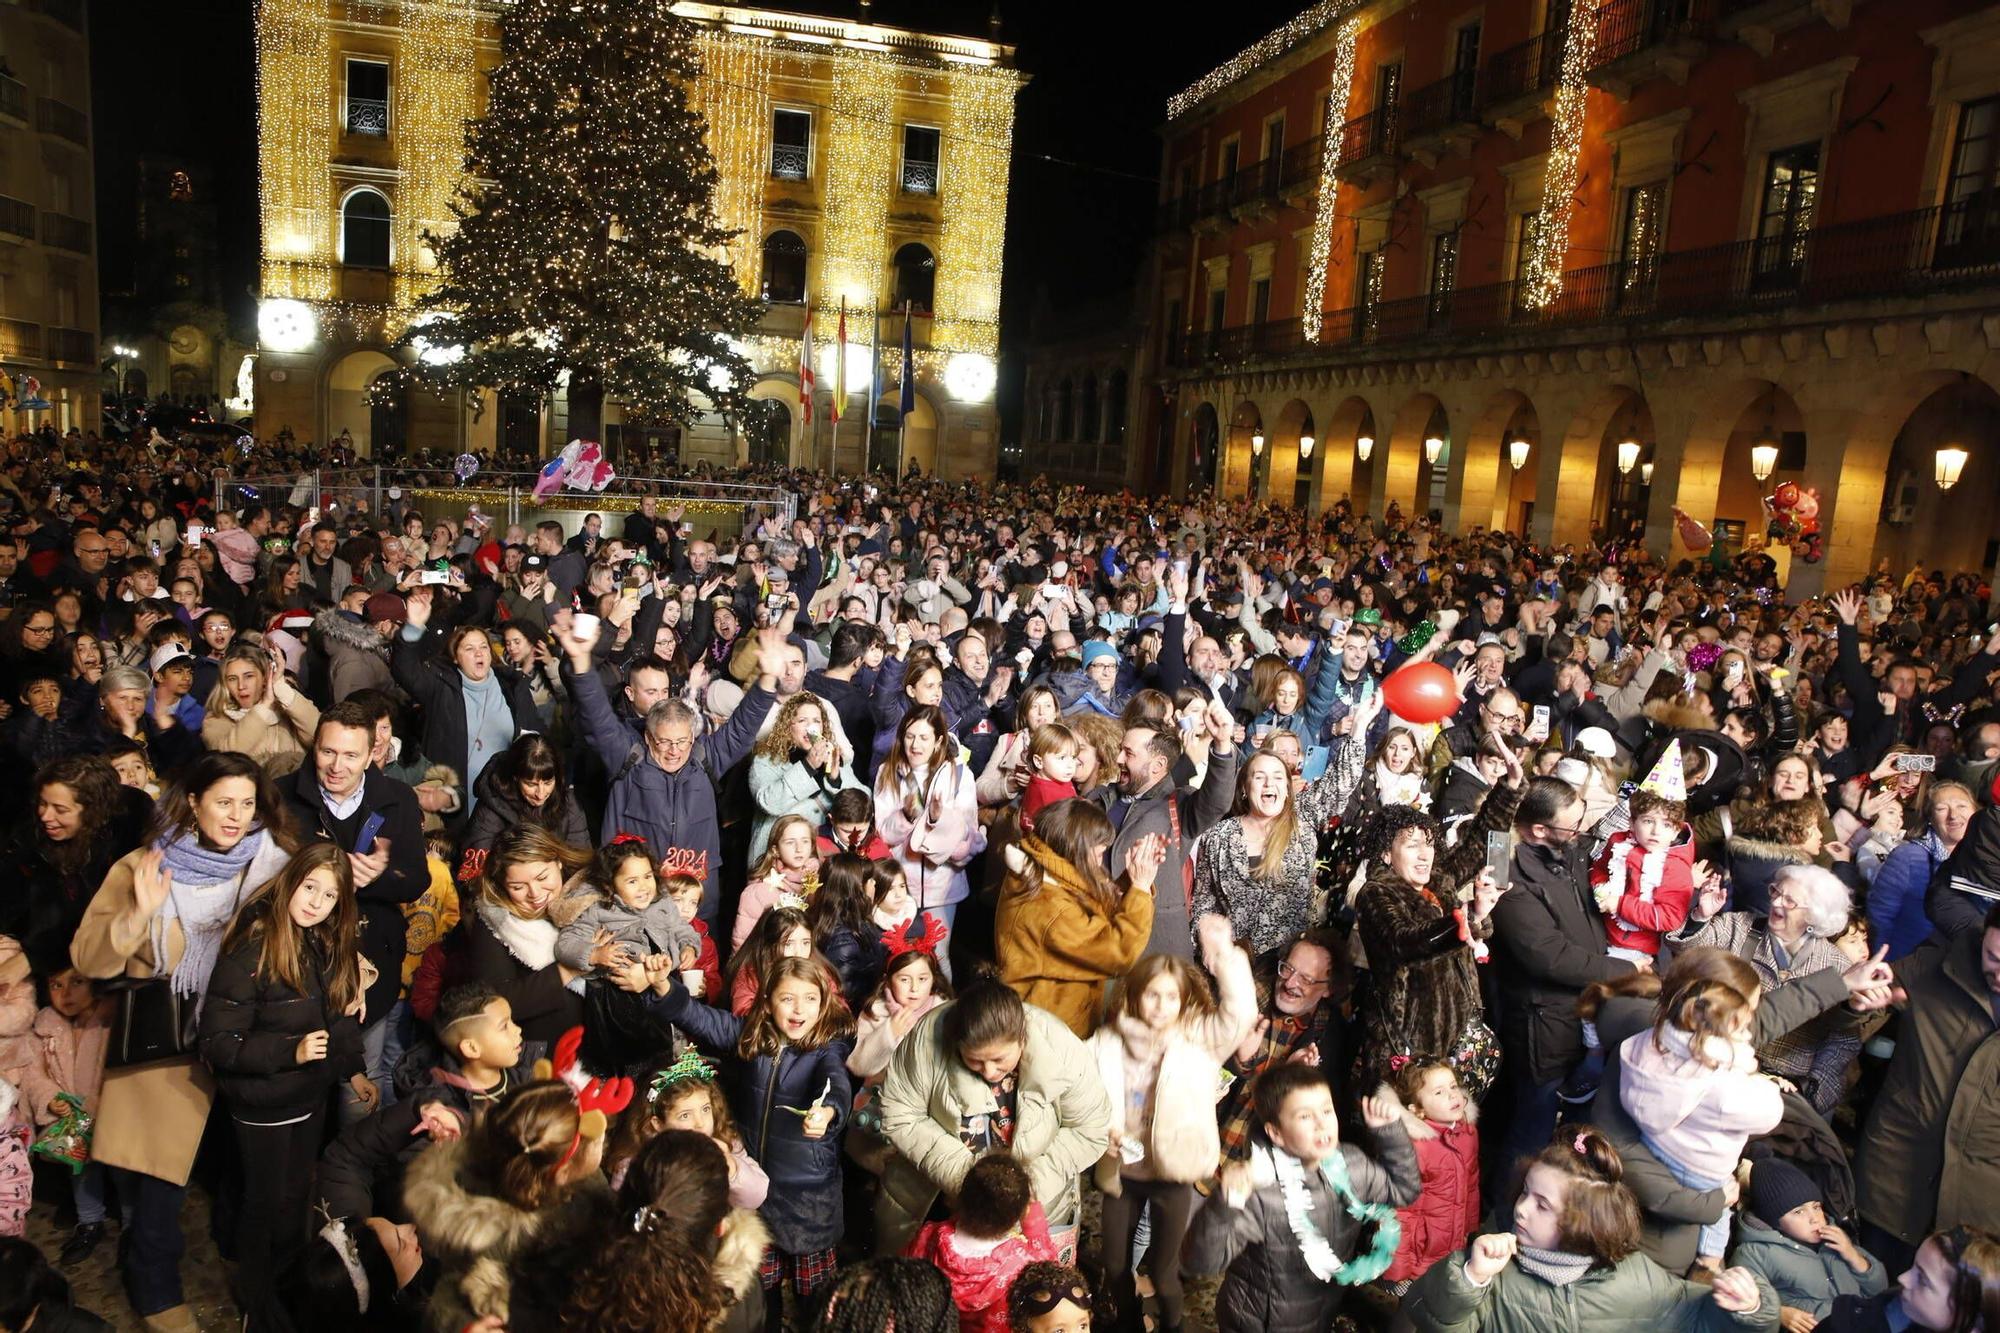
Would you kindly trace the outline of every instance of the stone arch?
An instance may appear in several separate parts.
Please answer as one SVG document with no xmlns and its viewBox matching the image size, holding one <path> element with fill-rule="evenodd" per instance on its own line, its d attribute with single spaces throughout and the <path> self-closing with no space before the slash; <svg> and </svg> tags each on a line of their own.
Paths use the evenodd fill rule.
<svg viewBox="0 0 2000 1333">
<path fill-rule="evenodd" d="M 801 434 L 799 394 L 796 374 L 771 373 L 759 376 L 746 393 L 748 399 L 771 401 L 781 405 L 788 411 L 784 423 L 786 439 L 785 466 L 798 466 Z M 738 452 L 740 461 L 748 458 L 754 444 L 747 422 L 739 433 Z"/>
<path fill-rule="evenodd" d="M 368 402 L 368 391 L 375 380 L 384 373 L 397 369 L 397 363 L 380 348 L 357 347 L 327 361 L 325 392 L 321 397 L 327 408 L 321 438 L 329 441 L 338 438 L 344 430 L 352 438 L 358 458 L 375 457 L 374 424 L 379 413 Z"/>
<path fill-rule="evenodd" d="M 1316 492 L 1315 503 L 1321 510 L 1329 509 L 1343 497 L 1349 500 L 1351 512 L 1357 517 L 1369 513 L 1375 450 L 1383 445 L 1369 401 L 1358 395 L 1349 395 L 1321 423 L 1315 459 Z M 1371 446 L 1370 460 L 1360 460 L 1356 443 L 1364 434 L 1377 442 Z"/>
<path fill-rule="evenodd" d="M 1631 385 L 1613 384 L 1600 387 L 1575 411 L 1558 447 L 1543 447 L 1535 481 L 1538 493 L 1555 497 L 1552 505 L 1536 507 L 1535 522 L 1537 540 L 1579 545 L 1591 541 L 1593 529 L 1618 501 L 1614 490 L 1632 484 L 1617 473 L 1616 443 L 1627 437 L 1636 438 L 1644 450 L 1653 448 L 1654 426 L 1644 394 Z"/>
<path fill-rule="evenodd" d="M 1413 518 L 1429 509 L 1435 470 L 1427 458 L 1425 441 L 1435 434 L 1444 444 L 1437 463 L 1447 467 L 1452 443 L 1449 416 L 1441 400 L 1434 394 L 1422 392 L 1411 395 L 1397 408 L 1386 445 L 1388 451 L 1383 463 L 1384 486 L 1380 504 L 1385 514 L 1389 502 L 1401 505 L 1406 518 Z M 1378 438 L 1377 449 L 1384 448 L 1385 442 Z"/>
<path fill-rule="evenodd" d="M 906 471 L 913 462 L 928 476 L 936 476 L 939 425 L 943 417 L 924 387 L 919 385 L 914 393 L 915 403 L 913 410 L 904 416 L 899 427 L 898 476 Z M 899 400 L 900 389 L 895 389 L 878 399 L 877 410 L 884 404 L 894 407 Z M 877 427 L 878 440 L 882 429 Z"/>
<path fill-rule="evenodd" d="M 1212 402 L 1203 399 L 1187 411 L 1188 429 L 1179 489 L 1191 493 L 1203 491 L 1214 493 L 1219 489 L 1221 445 L 1221 432 L 1218 412 Z"/>
<path fill-rule="evenodd" d="M 1252 447 L 1254 436 L 1264 430 L 1264 419 L 1256 402 L 1241 398 L 1231 410 L 1226 439 L 1222 444 L 1219 492 L 1230 497 L 1255 496 L 1255 458 Z"/>
<path fill-rule="evenodd" d="M 1448 508 L 1448 522 L 1455 531 L 1477 526 L 1516 532 L 1524 531 L 1522 505 L 1533 506 L 1536 497 L 1535 458 L 1542 446 L 1539 416 L 1532 401 L 1520 390 L 1506 389 L 1490 395 L 1463 433 L 1463 446 L 1454 460 L 1453 481 L 1458 499 L 1455 519 Z M 1516 469 L 1511 461 L 1510 444 L 1518 439 L 1527 441 L 1531 455 L 1525 466 Z"/>
<path fill-rule="evenodd" d="M 1991 515 L 2000 510 L 2000 453 L 1992 443 L 2000 438 L 2000 392 L 1984 378 L 1965 372 L 1916 376 L 1889 400 L 1891 411 L 1925 386 L 1929 388 L 1903 414 L 1891 438 L 1886 465 L 1875 472 L 1884 482 L 1878 510 L 1879 521 L 1868 546 L 1870 567 L 1885 558 L 1898 577 L 1920 559 L 1928 569 L 1990 571 L 1995 560 L 1988 554 L 1996 525 Z M 1937 450 L 1956 447 L 1968 455 L 1956 482 L 1948 491 L 1937 486 Z M 1843 527 L 1843 546 L 1863 546 L 1858 528 Z M 1849 478 L 1844 470 L 1838 487 L 1845 500 Z M 1832 537 L 1828 515 L 1822 510 L 1822 531 Z M 1831 560 L 1834 543 L 1826 542 Z"/>
<path fill-rule="evenodd" d="M 1267 497 L 1283 504 L 1291 504 L 1303 509 L 1310 504 L 1311 467 L 1309 461 L 1300 460 L 1299 442 L 1304 435 L 1313 434 L 1318 452 L 1317 426 L 1311 409 L 1302 399 L 1292 398 L 1281 407 L 1272 425 L 1266 447 L 1264 470 Z"/>
<path fill-rule="evenodd" d="M 1675 505 L 1705 525 L 1715 518 L 1757 518 L 1755 498 L 1747 511 L 1742 502 L 1745 483 L 1753 482 L 1749 451 L 1756 441 L 1749 438 L 1781 404 L 1791 413 L 1780 429 L 1799 429 L 1796 401 L 1787 392 L 1782 402 L 1759 406 L 1781 387 L 1767 378 L 1747 377 L 1703 388 L 1700 406 L 1685 435 L 1671 479 L 1661 477 L 1656 487 L 1654 525 L 1667 525 Z"/>
</svg>

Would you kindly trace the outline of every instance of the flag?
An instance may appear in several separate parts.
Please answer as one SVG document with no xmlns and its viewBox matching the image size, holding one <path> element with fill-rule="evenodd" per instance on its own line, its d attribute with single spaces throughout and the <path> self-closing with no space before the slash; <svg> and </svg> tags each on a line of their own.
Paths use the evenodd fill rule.
<svg viewBox="0 0 2000 1333">
<path fill-rule="evenodd" d="M 911 303 L 906 301 L 901 347 L 901 381 L 898 406 L 899 423 L 915 410 L 915 402 L 911 321 Z"/>
<path fill-rule="evenodd" d="M 812 423 L 813 400 L 815 391 L 815 377 L 813 367 L 812 310 L 809 300 L 805 303 L 805 318 L 802 333 L 800 358 L 798 369 L 800 418 L 802 426 L 810 427 Z"/>
<path fill-rule="evenodd" d="M 836 426 L 840 421 L 847 396 L 845 374 L 845 347 L 847 342 L 845 300 L 843 296 L 840 300 L 837 329 L 832 397 L 829 418 Z"/>
</svg>

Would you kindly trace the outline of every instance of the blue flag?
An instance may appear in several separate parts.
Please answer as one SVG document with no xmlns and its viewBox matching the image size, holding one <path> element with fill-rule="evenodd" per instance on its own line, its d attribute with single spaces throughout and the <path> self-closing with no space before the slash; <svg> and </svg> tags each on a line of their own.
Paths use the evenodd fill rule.
<svg viewBox="0 0 2000 1333">
<path fill-rule="evenodd" d="M 901 347 L 901 383 L 898 402 L 899 424 L 915 410 L 916 401 L 914 388 L 911 313 L 910 305 L 906 301 Z"/>
</svg>

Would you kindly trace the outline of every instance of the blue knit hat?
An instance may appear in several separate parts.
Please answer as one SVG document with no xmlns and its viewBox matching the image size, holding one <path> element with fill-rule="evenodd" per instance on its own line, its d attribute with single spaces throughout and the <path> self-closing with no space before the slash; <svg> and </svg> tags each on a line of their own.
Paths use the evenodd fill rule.
<svg viewBox="0 0 2000 1333">
<path fill-rule="evenodd" d="M 1111 644 L 1102 640 L 1090 640 L 1083 644 L 1081 650 L 1083 668 L 1087 669 L 1096 661 L 1103 658 L 1111 658 L 1115 660 L 1118 656 L 1117 649 Z"/>
</svg>

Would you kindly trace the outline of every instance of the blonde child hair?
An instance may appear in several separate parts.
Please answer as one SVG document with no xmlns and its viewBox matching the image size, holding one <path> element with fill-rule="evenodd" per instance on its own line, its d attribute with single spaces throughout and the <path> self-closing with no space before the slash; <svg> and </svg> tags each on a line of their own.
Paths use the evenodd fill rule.
<svg viewBox="0 0 2000 1333">
<path fill-rule="evenodd" d="M 1140 959 L 1119 983 L 1111 1012 L 1136 1021 L 1140 1020 L 1139 1001 L 1152 982 L 1162 975 L 1171 976 L 1178 987 L 1181 1003 L 1175 1025 L 1186 1025 L 1206 1019 L 1216 1012 L 1217 1004 L 1214 991 L 1206 975 L 1190 960 L 1167 954 L 1148 954 Z"/>
<path fill-rule="evenodd" d="M 1077 732 L 1064 722 L 1058 721 L 1036 727 L 1031 734 L 1029 745 L 1029 760 L 1033 763 L 1051 755 L 1075 756 L 1080 753 L 1082 741 Z"/>
<path fill-rule="evenodd" d="M 775 869 L 780 869 L 779 845 L 788 831 L 795 826 L 804 827 L 814 848 L 813 855 L 817 860 L 816 829 L 812 821 L 801 815 L 789 814 L 779 818 L 772 826 L 766 852 L 752 869 L 748 878 L 752 882 L 765 878 Z"/>
</svg>

